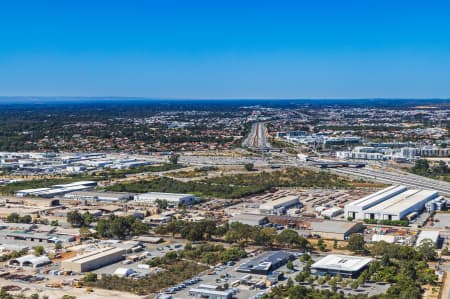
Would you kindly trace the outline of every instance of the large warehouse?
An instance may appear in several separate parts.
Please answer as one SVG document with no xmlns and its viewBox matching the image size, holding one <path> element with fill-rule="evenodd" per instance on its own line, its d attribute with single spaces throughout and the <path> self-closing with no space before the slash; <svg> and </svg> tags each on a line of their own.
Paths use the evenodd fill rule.
<svg viewBox="0 0 450 299">
<path fill-rule="evenodd" d="M 62 261 L 61 265 L 61 269 L 65 271 L 72 271 L 80 273 L 90 271 L 110 264 L 114 263 L 123 259 L 126 253 L 126 249 L 122 248 L 109 247 L 105 247 L 95 251 L 91 252 Z"/>
<path fill-rule="evenodd" d="M 371 258 L 355 256 L 337 255 L 331 254 L 314 263 L 311 267 L 312 274 L 317 275 L 335 275 L 339 274 L 344 277 L 350 277 L 354 278 L 358 277 L 361 272 L 365 270 L 372 261 Z"/>
<path fill-rule="evenodd" d="M 405 186 L 392 186 L 360 199 L 345 206 L 345 216 L 355 219 L 366 219 L 389 220 L 400 220 L 405 219 L 407 215 L 416 212 L 421 212 L 424 208 L 426 203 L 438 197 L 439 196 L 438 192 L 429 190 L 420 190 L 412 189 L 408 190 Z"/>
<path fill-rule="evenodd" d="M 311 235 L 315 236 L 319 236 L 324 239 L 341 240 L 347 240 L 351 234 L 360 232 L 364 229 L 364 225 L 360 222 L 358 223 L 343 221 L 323 220 L 325 221 L 312 221 L 310 224 L 311 231 Z"/>
<path fill-rule="evenodd" d="M 134 194 L 130 193 L 120 192 L 105 192 L 83 191 L 74 191 L 76 192 L 71 192 L 64 195 L 64 199 L 81 200 L 91 201 L 98 202 L 96 201 L 105 202 L 116 202 L 127 201 L 132 199 Z"/>
<path fill-rule="evenodd" d="M 267 216 L 263 215 L 251 214 L 242 213 L 244 214 L 238 214 L 231 218 L 229 221 L 230 224 L 234 222 L 238 222 L 252 226 L 261 226 L 267 223 L 268 223 L 268 221 Z"/>
<path fill-rule="evenodd" d="M 149 193 L 138 194 L 134 196 L 134 201 L 144 203 L 150 204 L 154 204 L 158 200 L 167 201 L 169 205 L 175 206 L 180 205 L 188 205 L 194 203 L 196 199 L 195 195 L 189 194 L 168 193 L 158 192 L 147 192 Z"/>
<path fill-rule="evenodd" d="M 287 209 L 297 207 L 301 207 L 301 203 L 298 196 L 285 196 L 272 201 L 269 201 L 265 203 L 260 206 L 260 212 L 266 214 L 277 214 L 275 215 L 283 214 Z"/>
</svg>

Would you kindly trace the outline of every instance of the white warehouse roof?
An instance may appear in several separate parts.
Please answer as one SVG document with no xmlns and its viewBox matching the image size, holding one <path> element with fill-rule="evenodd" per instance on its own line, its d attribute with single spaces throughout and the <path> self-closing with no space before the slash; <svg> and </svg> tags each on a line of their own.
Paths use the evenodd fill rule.
<svg viewBox="0 0 450 299">
<path fill-rule="evenodd" d="M 323 258 L 312 265 L 312 268 L 328 269 L 332 270 L 343 271 L 354 272 L 358 271 L 364 267 L 372 261 L 372 258 L 362 257 L 358 256 L 336 255 L 332 254 Z"/>
<path fill-rule="evenodd" d="M 367 218 L 385 220 L 399 220 L 404 219 L 407 214 L 414 212 L 419 212 L 424 208 L 426 203 L 438 197 L 439 196 L 438 192 L 431 190 L 421 190 L 413 189 L 409 190 L 403 186 L 392 186 L 356 201 L 345 205 L 345 216 L 357 219 L 363 219 Z"/>
<path fill-rule="evenodd" d="M 157 199 L 169 201 L 167 202 L 179 202 L 188 200 L 189 201 L 195 198 L 195 195 L 191 194 L 172 193 L 156 192 L 147 192 L 149 193 L 144 193 L 135 195 L 134 198 L 135 201 L 156 201 Z"/>
<path fill-rule="evenodd" d="M 439 231 L 428 231 L 422 230 L 418 236 L 417 240 L 416 241 L 416 246 L 420 246 L 422 242 L 423 241 L 427 239 L 431 240 L 433 244 L 435 244 L 436 245 L 439 239 Z"/>
<path fill-rule="evenodd" d="M 426 190 L 419 190 L 411 189 L 413 190 L 408 190 L 385 201 L 367 210 L 367 213 L 371 213 L 373 211 L 378 211 L 383 210 L 393 214 L 398 214 L 402 212 L 410 207 L 415 205 L 425 200 L 434 198 L 438 196 L 438 193 L 436 191 Z"/>
<path fill-rule="evenodd" d="M 130 268 L 122 268 L 120 267 L 116 269 L 113 274 L 114 275 L 122 277 L 126 277 L 132 274 L 136 272 L 132 269 Z"/>
<path fill-rule="evenodd" d="M 407 190 L 405 186 L 391 186 L 387 188 L 386 188 L 375 193 L 371 194 L 353 202 L 349 203 L 346 207 L 353 207 L 363 209 L 367 209 L 381 202 L 387 198 L 389 198 Z"/>
<path fill-rule="evenodd" d="M 261 205 L 260 208 L 262 210 L 272 210 L 289 205 L 300 203 L 299 197 L 297 196 L 285 196 L 272 201 L 267 202 Z"/>
</svg>

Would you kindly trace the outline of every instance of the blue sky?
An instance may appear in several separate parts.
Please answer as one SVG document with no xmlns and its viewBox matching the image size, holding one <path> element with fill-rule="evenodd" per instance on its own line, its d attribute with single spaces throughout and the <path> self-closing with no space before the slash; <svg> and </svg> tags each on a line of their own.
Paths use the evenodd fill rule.
<svg viewBox="0 0 450 299">
<path fill-rule="evenodd" d="M 0 0 L 0 95 L 75 96 L 134 96 L 168 98 L 349 98 L 382 97 L 407 98 L 450 97 L 450 1 L 359 0 L 355 1 L 340 0 L 332 1 L 310 0 L 285 1 L 183 0 L 140 1 L 60 0 Z"/>
</svg>

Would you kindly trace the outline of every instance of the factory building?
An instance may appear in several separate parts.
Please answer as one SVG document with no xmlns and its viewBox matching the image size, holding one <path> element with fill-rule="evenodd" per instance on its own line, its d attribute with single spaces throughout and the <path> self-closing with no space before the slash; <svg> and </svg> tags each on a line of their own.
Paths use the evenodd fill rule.
<svg viewBox="0 0 450 299">
<path fill-rule="evenodd" d="M 290 260 L 294 260 L 295 256 L 289 252 L 283 251 L 268 251 L 257 257 L 240 265 L 237 269 L 237 273 L 238 272 L 253 274 L 266 275 L 284 265 Z"/>
<path fill-rule="evenodd" d="M 389 220 L 401 220 L 414 213 L 418 213 L 422 211 L 427 203 L 439 197 L 438 192 L 429 190 L 420 190 L 412 189 L 408 190 L 405 186 L 392 186 L 360 199 L 345 206 L 345 216 L 355 219 L 366 219 Z"/>
<path fill-rule="evenodd" d="M 158 200 L 167 201 L 169 205 L 173 206 L 182 205 L 188 205 L 192 204 L 196 202 L 196 196 L 191 194 L 166 193 L 160 192 L 147 192 L 149 193 L 138 194 L 134 196 L 134 201 L 139 203 L 154 204 Z"/>
<path fill-rule="evenodd" d="M 357 256 L 337 255 L 331 254 L 314 263 L 311 267 L 311 271 L 313 275 L 337 275 L 339 274 L 344 277 L 350 277 L 354 278 L 358 277 L 360 273 L 366 269 L 372 261 L 372 258 L 362 257 Z"/>
<path fill-rule="evenodd" d="M 319 236 L 324 239 L 341 240 L 347 240 L 351 234 L 360 232 L 364 229 L 364 225 L 361 223 L 348 222 L 344 221 L 339 221 L 325 220 L 321 222 L 316 222 L 314 221 L 310 223 L 311 235 L 315 236 Z"/>
<path fill-rule="evenodd" d="M 272 201 L 269 201 L 263 204 L 259 207 L 261 213 L 266 214 L 279 215 L 284 214 L 287 209 L 292 208 L 297 208 L 301 207 L 301 203 L 298 196 L 285 196 Z"/>
<path fill-rule="evenodd" d="M 81 191 L 77 191 L 75 192 L 71 192 L 64 195 L 64 199 L 68 199 L 85 201 L 104 202 L 122 202 L 127 201 L 133 199 L 134 194 L 130 193 L 118 192 L 103 192 Z"/>
<path fill-rule="evenodd" d="M 243 213 L 244 214 L 238 214 L 231 218 L 229 221 L 230 224 L 236 222 L 238 222 L 252 226 L 261 226 L 268 223 L 269 222 L 266 215 L 247 214 Z"/>
<path fill-rule="evenodd" d="M 73 271 L 78 273 L 91 271 L 110 264 L 114 263 L 123 259 L 126 253 L 126 249 L 122 248 L 109 247 L 105 247 L 95 251 L 86 253 L 82 255 L 78 256 L 62 261 L 61 265 L 61 269 L 67 271 Z"/>
</svg>

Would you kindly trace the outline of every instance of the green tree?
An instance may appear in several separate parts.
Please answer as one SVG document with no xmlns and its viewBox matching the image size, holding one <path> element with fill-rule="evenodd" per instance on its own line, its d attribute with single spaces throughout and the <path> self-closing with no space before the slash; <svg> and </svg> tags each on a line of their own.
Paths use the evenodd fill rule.
<svg viewBox="0 0 450 299">
<path fill-rule="evenodd" d="M 286 267 L 288 268 L 286 269 L 293 270 L 294 270 L 294 266 L 292 261 L 290 259 L 287 263 Z"/>
<path fill-rule="evenodd" d="M 276 229 L 271 227 L 266 227 L 256 231 L 256 234 L 254 238 L 256 244 L 259 245 L 267 247 L 271 247 L 273 243 L 273 242 L 276 238 L 277 234 Z"/>
<path fill-rule="evenodd" d="M 158 208 L 164 210 L 168 208 L 168 204 L 167 200 L 156 199 L 155 202 Z"/>
<path fill-rule="evenodd" d="M 309 242 L 304 238 L 298 235 L 299 234 L 295 231 L 290 229 L 285 229 L 278 235 L 277 235 L 276 239 L 279 244 L 291 248 L 294 246 L 296 246 L 302 249 L 305 249 L 309 247 Z"/>
<path fill-rule="evenodd" d="M 13 223 L 19 223 L 20 221 L 20 215 L 16 213 L 12 213 L 7 216 L 7 221 Z"/>
<path fill-rule="evenodd" d="M 325 242 L 324 243 L 323 239 L 319 239 L 317 245 L 318 249 L 321 251 L 325 251 L 327 250 Z"/>
<path fill-rule="evenodd" d="M 39 245 L 40 246 L 36 246 L 32 249 L 34 250 L 34 255 L 39 256 L 43 255 L 45 253 L 45 249 L 44 247 Z"/>
<path fill-rule="evenodd" d="M 365 245 L 364 238 L 361 234 L 357 234 L 355 233 L 350 235 L 347 246 L 348 250 L 355 252 L 361 252 L 365 250 Z"/>
<path fill-rule="evenodd" d="M 91 226 L 89 225 L 95 221 L 95 220 L 94 216 L 91 213 L 87 212 L 85 213 L 84 213 L 82 217 L 83 219 L 82 227 L 83 226 Z"/>
<path fill-rule="evenodd" d="M 418 251 L 424 259 L 428 261 L 435 260 L 436 256 L 437 256 L 435 244 L 434 246 L 433 242 L 429 239 L 424 239 L 419 245 L 417 248 Z"/>
<path fill-rule="evenodd" d="M 76 228 L 83 226 L 83 216 L 76 210 L 75 210 L 67 213 L 67 222 L 73 227 L 78 227 Z"/>
<path fill-rule="evenodd" d="M 246 163 L 244 166 L 247 171 L 254 171 L 254 164 L 252 163 Z"/>
<path fill-rule="evenodd" d="M 169 162 L 174 165 L 178 164 L 179 158 L 180 156 L 177 154 L 172 154 L 169 158 Z"/>
<path fill-rule="evenodd" d="M 32 221 L 32 217 L 29 215 L 25 215 L 21 217 L 20 218 L 20 222 L 23 223 L 31 223 Z"/>
<path fill-rule="evenodd" d="M 91 272 L 87 272 L 89 273 L 86 273 L 83 279 L 86 282 L 93 282 L 97 281 L 98 276 L 96 275 L 98 274 Z"/>
</svg>

